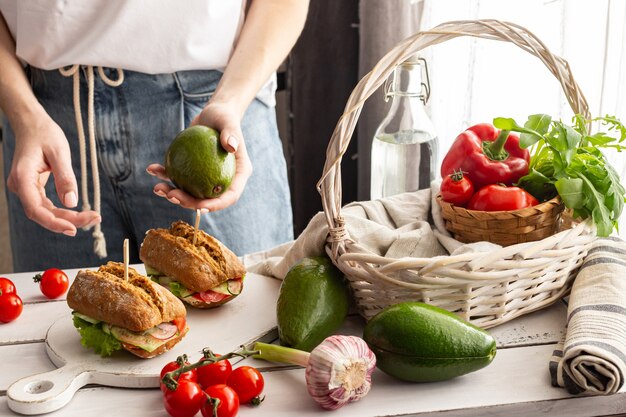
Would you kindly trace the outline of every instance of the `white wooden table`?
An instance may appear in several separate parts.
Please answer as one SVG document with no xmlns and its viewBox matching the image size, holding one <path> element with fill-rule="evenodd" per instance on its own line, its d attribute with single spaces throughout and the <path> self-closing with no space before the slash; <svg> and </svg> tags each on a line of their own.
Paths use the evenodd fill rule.
<svg viewBox="0 0 626 417">
<path fill-rule="evenodd" d="M 575 417 L 626 414 L 626 389 L 612 396 L 593 397 L 571 396 L 565 389 L 551 387 L 548 371 L 548 361 L 555 344 L 563 335 L 566 306 L 560 303 L 490 330 L 498 342 L 498 351 L 494 362 L 484 369 L 452 380 L 435 383 L 407 383 L 396 380 L 378 371 L 374 372 L 372 391 L 360 401 L 350 404 L 333 413 L 338 415 L 359 417 L 374 416 L 504 416 L 508 417 L 542 415 Z M 8 408 L 6 390 L 15 381 L 23 377 L 52 370 L 54 366 L 45 354 L 44 341 L 47 329 L 56 319 L 70 313 L 65 300 L 47 300 L 39 292 L 38 286 L 32 282 L 32 273 L 4 275 L 14 281 L 25 304 L 21 317 L 9 324 L 0 325 L 0 416 L 16 415 Z M 322 416 L 328 413 L 319 408 L 309 397 L 305 389 L 304 370 L 298 367 L 278 365 L 248 358 L 242 362 L 261 368 L 265 378 L 265 400 L 260 407 L 241 406 L 240 416 Z M 161 391 L 157 389 L 127 389 L 98 386 L 88 386 L 79 390 L 70 403 L 49 416 L 76 416 L 115 415 L 128 417 L 167 416 L 163 408 Z M 359 316 L 350 316 L 339 333 L 361 335 L 363 323 Z M 73 279 L 77 270 L 67 270 L 68 276 Z M 275 311 L 267 311 L 267 315 L 274 315 Z"/>
</svg>

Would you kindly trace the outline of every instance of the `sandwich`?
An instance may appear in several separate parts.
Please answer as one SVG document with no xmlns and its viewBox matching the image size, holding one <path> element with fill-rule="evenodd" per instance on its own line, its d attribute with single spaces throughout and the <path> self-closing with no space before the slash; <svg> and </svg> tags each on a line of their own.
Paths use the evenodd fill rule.
<svg viewBox="0 0 626 417">
<path fill-rule="evenodd" d="M 81 336 L 81 344 L 104 357 L 123 349 L 142 358 L 151 358 L 169 350 L 183 338 L 188 330 L 186 322 L 186 310 L 184 304 L 169 292 L 132 268 L 128 268 L 128 279 L 124 279 L 124 265 L 116 262 L 110 262 L 96 270 L 80 270 L 67 293 L 67 303 L 73 311 L 73 322 Z"/>
<path fill-rule="evenodd" d="M 140 248 L 139 258 L 144 262 L 147 273 L 153 280 L 168 288 L 172 293 L 193 307 L 202 308 L 212 308 L 228 302 L 240 294 L 243 288 L 243 280 L 246 270 L 235 254 L 219 241 L 202 230 L 197 230 L 194 244 L 194 227 L 182 221 L 173 222 L 169 229 L 149 229 Z"/>
</svg>

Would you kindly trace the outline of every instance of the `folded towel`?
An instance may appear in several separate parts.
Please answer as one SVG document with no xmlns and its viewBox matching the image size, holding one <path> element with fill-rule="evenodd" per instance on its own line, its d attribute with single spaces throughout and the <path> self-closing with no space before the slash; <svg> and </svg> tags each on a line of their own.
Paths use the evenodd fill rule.
<svg viewBox="0 0 626 417">
<path fill-rule="evenodd" d="M 354 202 L 342 207 L 342 215 L 350 238 L 373 253 L 390 258 L 414 257 L 425 258 L 452 254 L 456 255 L 471 252 L 493 252 L 502 246 L 487 242 L 465 244 L 453 238 L 446 229 L 436 197 L 440 190 L 441 180 L 436 180 L 431 183 L 431 188 L 392 196 L 376 200 Z M 310 221 L 305 229 L 296 239 L 265 251 L 244 255 L 243 261 L 249 271 L 268 276 L 283 279 L 292 265 L 303 257 L 323 255 L 329 232 L 325 213 L 319 212 Z"/>
<path fill-rule="evenodd" d="M 426 189 L 415 192 L 405 193 L 371 201 L 363 201 L 351 203 L 342 208 L 342 214 L 349 236 L 361 246 L 376 254 L 390 258 L 415 257 L 431 257 L 448 254 L 444 247 L 439 243 L 428 221 L 431 209 L 431 191 Z M 282 279 L 293 264 L 303 257 L 323 255 L 329 232 L 325 214 L 321 212 L 313 217 L 305 229 L 295 240 L 266 251 L 243 256 L 243 261 L 249 271 Z"/>
<path fill-rule="evenodd" d="M 567 331 L 563 341 L 555 349 L 549 365 L 553 385 L 563 387 L 573 394 L 614 394 L 623 386 L 626 372 L 626 242 L 616 238 L 596 239 L 591 247 L 572 286 L 568 307 Z"/>
</svg>

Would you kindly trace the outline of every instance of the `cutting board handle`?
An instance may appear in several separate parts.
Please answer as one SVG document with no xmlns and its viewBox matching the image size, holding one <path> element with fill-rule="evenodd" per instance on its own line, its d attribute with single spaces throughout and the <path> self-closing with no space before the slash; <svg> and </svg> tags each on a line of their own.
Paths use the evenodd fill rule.
<svg viewBox="0 0 626 417">
<path fill-rule="evenodd" d="M 17 381 L 10 386 L 7 391 L 8 405 L 11 410 L 21 414 L 32 415 L 52 412 L 66 405 L 78 389 L 91 382 L 93 373 L 82 366 L 75 366 L 67 365 L 49 372 L 28 376 Z"/>
</svg>

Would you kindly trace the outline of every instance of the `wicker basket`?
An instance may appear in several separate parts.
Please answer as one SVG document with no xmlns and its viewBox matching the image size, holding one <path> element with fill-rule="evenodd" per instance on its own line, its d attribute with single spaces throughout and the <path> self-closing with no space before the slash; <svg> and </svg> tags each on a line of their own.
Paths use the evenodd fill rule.
<svg viewBox="0 0 626 417">
<path fill-rule="evenodd" d="M 483 211 L 469 210 L 444 201 L 440 195 L 435 199 L 441 208 L 446 229 L 458 240 L 465 243 L 469 243 L 481 241 L 487 241 L 504 246 L 540 240 L 553 235 L 559 231 L 561 214 L 564 209 L 564 205 L 558 197 L 531 207 L 512 211 Z"/>
<path fill-rule="evenodd" d="M 405 301 L 420 301 L 433 304 L 451 311 L 481 327 L 488 328 L 549 305 L 568 293 L 573 279 L 591 243 L 595 239 L 591 222 L 585 221 L 572 228 L 535 242 L 515 244 L 489 253 L 477 253 L 431 258 L 414 258 L 392 259 L 372 253 L 350 237 L 341 213 L 342 196 L 340 162 L 347 149 L 364 102 L 380 87 L 393 71 L 395 66 L 424 48 L 461 36 L 466 36 L 510 42 L 539 58 L 559 81 L 574 112 L 588 116 L 588 106 L 573 77 L 566 61 L 550 53 L 540 40 L 526 29 L 515 24 L 493 20 L 446 22 L 429 31 L 419 32 L 403 41 L 386 54 L 369 73 L 362 78 L 353 91 L 329 142 L 323 174 L 318 184 L 329 232 L 326 250 L 333 261 L 349 280 L 353 295 L 361 315 L 368 319 L 387 306 Z"/>
</svg>

